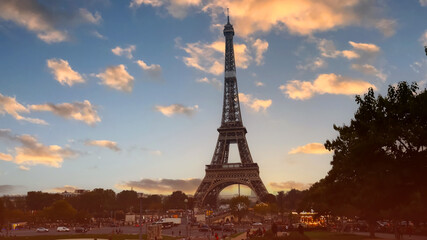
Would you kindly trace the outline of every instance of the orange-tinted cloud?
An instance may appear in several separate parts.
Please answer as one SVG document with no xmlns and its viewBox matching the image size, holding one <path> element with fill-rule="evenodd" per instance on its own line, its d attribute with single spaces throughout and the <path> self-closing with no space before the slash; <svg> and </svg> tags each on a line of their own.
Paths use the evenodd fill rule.
<svg viewBox="0 0 427 240">
<path fill-rule="evenodd" d="M 116 188 L 121 189 L 133 189 L 137 191 L 142 191 L 146 193 L 157 194 L 169 194 L 173 192 L 179 190 L 186 193 L 190 194 L 194 194 L 194 193 L 201 182 L 201 179 L 143 179 L 139 181 L 132 181 L 116 184 Z"/>
<path fill-rule="evenodd" d="M 221 90 L 222 86 L 223 86 L 222 82 L 215 78 L 209 79 L 207 77 L 203 77 L 205 78 L 197 79 L 196 82 L 200 83 L 204 83 L 209 84 L 215 87 L 216 89 Z"/>
<path fill-rule="evenodd" d="M 0 151 L 0 160 L 9 161 L 13 161 L 13 156 L 9 154 L 1 153 Z"/>
<path fill-rule="evenodd" d="M 34 137 L 30 135 L 12 135 L 10 130 L 6 129 L 0 129 L 0 138 L 19 143 L 22 145 L 15 148 L 15 156 L 13 162 L 20 166 L 29 167 L 27 166 L 42 165 L 58 168 L 61 167 L 62 163 L 65 158 L 70 158 L 75 157 L 79 154 L 77 152 L 71 149 L 67 148 L 63 148 L 57 145 L 45 145 L 41 143 Z"/>
<path fill-rule="evenodd" d="M 300 153 L 307 154 L 326 154 L 330 153 L 324 146 L 323 144 L 319 143 L 310 143 L 303 146 L 300 146 L 291 150 L 289 153 L 290 154 L 296 154 Z"/>
<path fill-rule="evenodd" d="M 162 70 L 161 66 L 157 64 L 153 64 L 149 65 L 142 60 L 135 61 L 143 70 L 145 72 L 149 75 L 151 79 L 158 80 L 162 80 Z"/>
<path fill-rule="evenodd" d="M 132 59 L 133 57 L 132 53 L 136 48 L 136 46 L 134 45 L 130 45 L 130 46 L 126 48 L 122 48 L 118 46 L 114 48 L 111 50 L 115 55 L 120 56 L 124 56 L 128 58 L 128 59 Z"/>
<path fill-rule="evenodd" d="M 63 85 L 68 84 L 66 85 L 71 86 L 76 83 L 84 83 L 85 81 L 81 75 L 77 72 L 72 69 L 68 62 L 68 61 L 61 59 L 48 59 L 47 61 L 47 65 L 50 69 L 55 78 L 59 83 Z"/>
<path fill-rule="evenodd" d="M 114 151 L 119 151 L 121 150 L 118 146 L 116 142 L 111 141 L 107 140 L 88 140 L 84 143 L 87 145 L 92 146 L 96 146 L 108 148 Z"/>
<path fill-rule="evenodd" d="M 288 81 L 286 85 L 282 85 L 278 88 L 287 96 L 292 99 L 303 100 L 308 99 L 312 97 L 316 94 L 337 94 L 350 95 L 361 94 L 365 92 L 370 88 L 376 89 L 375 85 L 365 81 L 342 76 L 332 73 L 328 74 L 321 74 L 312 82 L 306 81 L 294 80 Z"/>
<path fill-rule="evenodd" d="M 168 117 L 170 117 L 176 114 L 183 114 L 189 116 L 191 116 L 196 113 L 198 109 L 198 105 L 196 105 L 192 107 L 187 107 L 181 104 L 174 104 L 167 106 L 163 106 L 159 105 L 155 106 L 155 110 L 160 112 L 164 115 Z"/>
<path fill-rule="evenodd" d="M 61 117 L 68 119 L 72 119 L 84 122 L 89 125 L 93 125 L 101 121 L 100 117 L 99 117 L 95 107 L 87 100 L 82 101 L 84 102 L 65 103 L 57 104 L 48 103 L 40 105 L 30 105 L 30 109 L 36 111 L 49 111 Z"/>
<path fill-rule="evenodd" d="M 127 92 L 131 92 L 133 88 L 133 85 L 134 77 L 130 75 L 127 71 L 125 66 L 123 64 L 119 64 L 121 65 L 107 67 L 105 71 L 95 75 L 102 80 L 100 83 L 114 89 L 121 91 Z"/>
<path fill-rule="evenodd" d="M 249 94 L 239 93 L 239 101 L 246 106 L 252 109 L 253 111 L 258 112 L 261 110 L 264 111 L 271 106 L 272 102 L 272 100 L 270 99 L 264 100 L 256 98 L 253 98 L 252 95 Z"/>
<path fill-rule="evenodd" d="M 273 182 L 269 183 L 269 184 L 273 191 L 288 191 L 292 189 L 301 190 L 305 190 L 309 188 L 313 184 L 297 182 L 293 181 L 287 181 L 285 182 Z"/>
<path fill-rule="evenodd" d="M 24 117 L 20 114 L 22 113 L 26 114 L 31 113 L 29 109 L 18 102 L 15 97 L 11 97 L 5 96 L 0 93 L 0 115 L 8 114 L 15 118 L 17 120 L 25 121 L 30 122 L 36 124 L 47 125 L 47 124 L 44 120 L 33 118 Z"/>
</svg>

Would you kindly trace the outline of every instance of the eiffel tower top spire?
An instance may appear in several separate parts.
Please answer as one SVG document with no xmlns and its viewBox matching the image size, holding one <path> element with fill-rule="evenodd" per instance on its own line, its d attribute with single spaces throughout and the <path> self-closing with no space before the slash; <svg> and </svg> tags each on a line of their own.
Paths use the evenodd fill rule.
<svg viewBox="0 0 427 240">
<path fill-rule="evenodd" d="M 236 70 L 234 50 L 233 42 L 234 30 L 233 26 L 230 22 L 228 11 L 227 8 L 227 23 L 224 27 L 223 31 L 225 38 L 225 58 L 224 85 L 224 98 L 222 120 L 221 125 L 221 129 L 233 127 L 243 127 L 240 108 L 238 93 L 236 74 Z"/>
</svg>

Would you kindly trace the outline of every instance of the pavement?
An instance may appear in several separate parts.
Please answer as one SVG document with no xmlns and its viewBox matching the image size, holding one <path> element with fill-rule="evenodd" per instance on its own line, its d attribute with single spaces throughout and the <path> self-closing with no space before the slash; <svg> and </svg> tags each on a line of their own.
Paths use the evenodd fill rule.
<svg viewBox="0 0 427 240">
<path fill-rule="evenodd" d="M 427 236 L 423 236 L 413 235 L 411 236 L 407 235 L 403 235 L 403 238 L 400 240 L 427 240 Z M 395 235 L 394 234 L 384 233 L 375 233 L 375 236 L 378 238 L 394 240 L 395 239 Z M 353 232 L 352 234 L 365 236 L 368 237 L 369 237 L 369 233 L 367 232 Z"/>
</svg>

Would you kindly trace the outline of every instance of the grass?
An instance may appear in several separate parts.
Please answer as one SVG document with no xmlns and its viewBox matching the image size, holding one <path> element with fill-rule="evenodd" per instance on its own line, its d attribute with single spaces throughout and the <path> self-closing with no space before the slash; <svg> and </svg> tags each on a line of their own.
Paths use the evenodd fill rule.
<svg viewBox="0 0 427 240">
<path fill-rule="evenodd" d="M 365 236 L 361 236 L 357 235 L 340 233 L 324 232 L 305 232 L 305 235 L 311 239 L 312 240 L 363 240 L 368 238 Z"/>
<path fill-rule="evenodd" d="M 90 238 L 95 239 L 93 238 L 106 239 L 110 239 L 111 236 L 111 240 L 116 240 L 135 239 L 139 239 L 139 235 L 122 234 L 118 235 L 102 234 L 79 234 L 77 235 L 48 235 L 30 236 L 4 237 L 0 237 L 0 240 L 48 240 L 67 239 L 86 238 Z M 167 236 L 163 236 L 163 240 L 168 240 L 177 239 L 172 237 Z M 146 239 L 147 235 L 143 235 L 143 239 Z"/>
</svg>

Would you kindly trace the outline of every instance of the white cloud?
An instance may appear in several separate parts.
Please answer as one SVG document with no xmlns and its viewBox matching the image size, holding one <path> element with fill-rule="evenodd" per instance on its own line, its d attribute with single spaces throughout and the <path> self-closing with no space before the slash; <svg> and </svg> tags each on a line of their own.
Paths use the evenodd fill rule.
<svg viewBox="0 0 427 240">
<path fill-rule="evenodd" d="M 386 81 L 387 77 L 388 76 L 381 71 L 377 69 L 373 66 L 369 64 L 353 64 L 352 63 L 351 68 L 361 72 L 368 75 L 373 75 L 377 77 L 383 81 Z"/>
<path fill-rule="evenodd" d="M 160 112 L 164 115 L 168 117 L 170 117 L 176 114 L 183 114 L 188 116 L 192 116 L 193 115 L 197 112 L 198 108 L 198 105 L 194 105 L 193 107 L 187 107 L 181 104 L 174 104 L 167 106 L 163 106 L 159 105 L 155 106 L 155 110 Z"/>
<path fill-rule="evenodd" d="M 95 107 L 87 99 L 82 102 L 67 103 L 55 104 L 50 103 L 39 105 L 29 105 L 30 109 L 36 111 L 49 111 L 61 117 L 68 119 L 72 119 L 84 122 L 89 125 L 93 125 L 101 121 L 100 117 L 99 117 Z"/>
<path fill-rule="evenodd" d="M 312 97 L 316 94 L 339 94 L 350 95 L 361 94 L 365 92 L 370 88 L 376 89 L 375 85 L 365 81 L 342 76 L 331 73 L 329 74 L 321 74 L 312 82 L 306 81 L 294 80 L 288 81 L 288 83 L 279 87 L 280 90 L 291 99 L 303 100 L 308 99 Z"/>
<path fill-rule="evenodd" d="M 99 24 L 102 20 L 102 18 L 98 11 L 94 13 L 96 14 L 93 14 L 86 9 L 84 8 L 80 8 L 79 11 L 79 13 L 82 19 L 86 20 L 84 21 L 86 22 L 94 24 Z"/>
<path fill-rule="evenodd" d="M 183 192 L 193 194 L 201 183 L 201 179 L 189 178 L 191 179 L 142 179 L 138 181 L 130 181 L 122 183 L 116 185 L 116 188 L 123 189 L 129 189 L 131 188 L 138 191 L 142 191 L 154 194 L 169 194 L 173 192 L 179 190 Z"/>
<path fill-rule="evenodd" d="M 120 56 L 124 56 L 130 59 L 134 58 L 133 57 L 132 52 L 136 50 L 136 46 L 134 45 L 130 45 L 130 46 L 126 48 L 122 48 L 118 46 L 114 48 L 111 50 L 115 55 Z"/>
<path fill-rule="evenodd" d="M 255 60 L 257 65 L 261 65 L 263 62 L 263 58 L 264 58 L 263 54 L 267 51 L 269 45 L 267 41 L 259 39 L 257 39 L 252 45 L 255 49 L 256 52 L 256 56 Z"/>
<path fill-rule="evenodd" d="M 320 68 L 325 67 L 327 64 L 324 59 L 318 57 L 314 59 L 313 59 L 309 62 L 304 65 L 300 64 L 296 66 L 297 69 L 302 70 L 309 70 L 313 71 Z"/>
<path fill-rule="evenodd" d="M 160 65 L 156 64 L 147 65 L 143 60 L 139 60 L 135 62 L 153 79 L 158 80 L 162 80 L 162 69 Z"/>
<path fill-rule="evenodd" d="M 323 144 L 319 143 L 310 143 L 303 146 L 300 146 L 296 148 L 294 148 L 288 153 L 291 154 L 296 154 L 300 153 L 307 154 L 326 154 L 330 152 L 325 148 Z"/>
<path fill-rule="evenodd" d="M 119 151 L 121 150 L 118 146 L 116 142 L 107 140 L 89 140 L 84 143 L 87 145 L 92 146 L 96 146 L 108 148 L 111 150 L 115 151 Z"/>
<path fill-rule="evenodd" d="M 72 69 L 68 62 L 68 61 L 61 59 L 48 59 L 47 61 L 47 65 L 50 69 L 56 80 L 63 85 L 68 84 L 66 85 L 71 86 L 76 83 L 84 83 L 85 81 L 81 75 L 77 72 Z"/>
<path fill-rule="evenodd" d="M 258 112 L 261 110 L 264 111 L 271 106 L 272 102 L 272 100 L 270 99 L 264 100 L 256 98 L 253 98 L 252 95 L 249 94 L 239 93 L 239 101 L 245 105 L 246 106 L 252 109 L 253 111 Z"/>
<path fill-rule="evenodd" d="M 132 0 L 130 4 L 131 9 L 132 8 L 137 8 L 141 6 L 142 5 L 149 5 L 153 7 L 157 7 L 164 6 L 167 10 L 173 17 L 182 19 L 182 18 L 186 17 L 189 8 L 195 6 L 200 5 L 201 1 L 202 0 Z"/>
<path fill-rule="evenodd" d="M 43 120 L 35 118 L 30 118 L 21 116 L 20 112 L 26 114 L 30 113 L 30 110 L 18 102 L 15 97 L 11 97 L 5 96 L 0 93 L 0 114 L 3 115 L 7 113 L 13 117 L 17 120 L 25 121 L 30 122 L 36 124 L 47 125 L 47 123 Z"/>
<path fill-rule="evenodd" d="M 0 129 L 0 138 L 20 143 L 22 145 L 15 148 L 15 156 L 13 162 L 20 166 L 26 168 L 29 166 L 39 165 L 43 165 L 57 168 L 61 167 L 62 163 L 65 158 L 71 158 L 77 156 L 77 152 L 71 149 L 67 148 L 63 148 L 57 145 L 44 145 L 41 143 L 34 137 L 30 135 L 12 135 L 10 130 L 4 129 Z"/>
<path fill-rule="evenodd" d="M 375 25 L 376 28 L 382 32 L 385 37 L 389 37 L 395 34 L 396 25 L 397 25 L 396 21 L 391 19 L 380 19 Z"/>
<path fill-rule="evenodd" d="M 222 82 L 215 78 L 209 79 L 207 77 L 203 77 L 205 78 L 197 79 L 196 82 L 200 83 L 204 83 L 209 84 L 215 87 L 216 89 L 221 90 L 222 86 L 223 86 Z"/>
<path fill-rule="evenodd" d="M 262 87 L 266 85 L 262 82 L 260 81 L 255 81 L 255 85 L 258 87 Z"/>
<path fill-rule="evenodd" d="M 103 81 L 100 83 L 114 89 L 127 92 L 131 92 L 133 88 L 133 85 L 134 77 L 129 74 L 126 70 L 126 68 L 123 64 L 119 64 L 121 65 L 107 67 L 105 71 L 105 72 L 97 74 L 96 77 L 100 78 Z"/>
<path fill-rule="evenodd" d="M 91 32 L 92 35 L 100 39 L 106 40 L 108 38 L 97 31 L 95 30 Z"/>
</svg>

